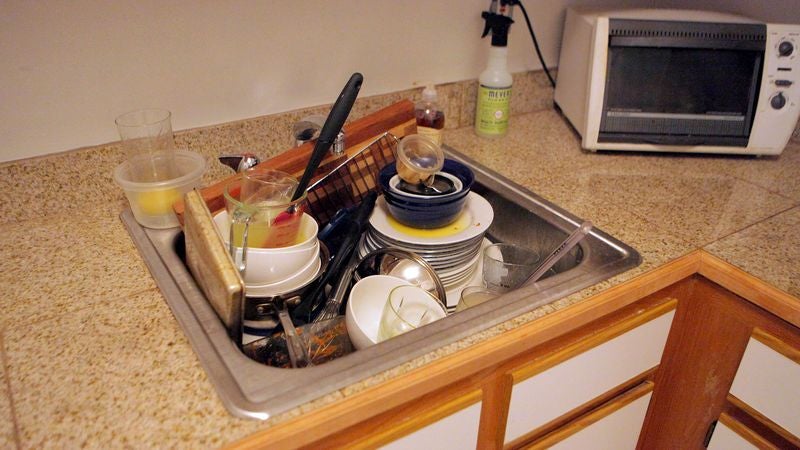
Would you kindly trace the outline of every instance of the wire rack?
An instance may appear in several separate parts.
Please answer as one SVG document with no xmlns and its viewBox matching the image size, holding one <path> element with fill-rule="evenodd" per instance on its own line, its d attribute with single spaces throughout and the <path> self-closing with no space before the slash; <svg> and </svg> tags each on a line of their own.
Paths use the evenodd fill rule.
<svg viewBox="0 0 800 450">
<path fill-rule="evenodd" d="M 395 150 L 398 143 L 398 138 L 387 132 L 376 138 L 363 148 L 351 156 L 313 184 L 307 189 L 308 212 L 321 224 L 327 223 L 339 209 L 351 207 L 360 204 L 366 194 L 371 191 L 379 189 L 378 176 L 382 168 L 395 161 Z"/>
</svg>

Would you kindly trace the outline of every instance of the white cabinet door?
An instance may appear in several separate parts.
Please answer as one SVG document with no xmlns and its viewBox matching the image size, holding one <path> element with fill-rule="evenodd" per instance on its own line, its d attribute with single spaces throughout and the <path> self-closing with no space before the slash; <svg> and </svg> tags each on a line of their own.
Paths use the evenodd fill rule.
<svg viewBox="0 0 800 450">
<path fill-rule="evenodd" d="M 675 311 L 670 311 L 634 329 L 517 384 L 513 387 L 505 437 L 505 441 L 509 442 L 527 433 L 621 384 L 659 364 Z"/>
<path fill-rule="evenodd" d="M 442 450 L 453 449 L 472 449 L 476 447 L 480 421 L 481 403 L 479 402 L 388 444 L 381 448 L 393 450 L 409 450 L 432 449 Z"/>
<path fill-rule="evenodd" d="M 707 448 L 709 450 L 753 450 L 757 448 L 719 421 L 715 428 L 714 432 Z"/>
<path fill-rule="evenodd" d="M 800 436 L 800 365 L 755 339 L 751 338 L 733 382 L 730 392 L 739 399 L 796 436 Z"/>
<path fill-rule="evenodd" d="M 573 435 L 555 444 L 552 448 L 560 450 L 616 450 L 635 449 L 652 393 L 648 393 L 617 411 L 592 424 Z"/>
</svg>

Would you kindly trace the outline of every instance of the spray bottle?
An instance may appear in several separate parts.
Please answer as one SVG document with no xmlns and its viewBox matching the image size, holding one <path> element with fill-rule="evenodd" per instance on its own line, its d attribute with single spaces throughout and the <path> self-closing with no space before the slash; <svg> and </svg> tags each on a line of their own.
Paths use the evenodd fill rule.
<svg viewBox="0 0 800 450">
<path fill-rule="evenodd" d="M 475 121 L 475 131 L 479 136 L 489 138 L 498 138 L 503 136 L 507 133 L 510 110 L 510 103 L 512 83 L 512 78 L 507 66 L 507 44 L 510 27 L 513 22 L 511 2 L 506 0 L 492 0 L 489 11 L 482 12 L 482 16 L 486 22 L 482 37 L 486 37 L 491 30 L 492 35 L 487 68 L 480 74 Z"/>
</svg>

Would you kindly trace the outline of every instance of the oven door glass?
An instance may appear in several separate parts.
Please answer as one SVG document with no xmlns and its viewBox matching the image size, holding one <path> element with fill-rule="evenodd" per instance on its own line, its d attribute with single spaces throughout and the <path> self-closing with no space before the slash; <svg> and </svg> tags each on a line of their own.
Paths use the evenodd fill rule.
<svg viewBox="0 0 800 450">
<path fill-rule="evenodd" d="M 763 50 L 708 48 L 689 48 L 677 46 L 615 45 L 609 46 L 605 94 L 599 141 L 689 145 L 722 145 L 747 146 L 758 96 L 763 60 Z"/>
</svg>

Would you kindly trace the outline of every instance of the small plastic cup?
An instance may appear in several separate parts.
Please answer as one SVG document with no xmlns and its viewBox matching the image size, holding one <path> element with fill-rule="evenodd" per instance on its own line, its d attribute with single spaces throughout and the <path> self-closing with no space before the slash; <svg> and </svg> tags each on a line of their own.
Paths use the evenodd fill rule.
<svg viewBox="0 0 800 450">
<path fill-rule="evenodd" d="M 300 229 L 301 220 L 306 198 L 305 194 L 292 202 L 291 198 L 298 184 L 297 180 L 285 172 L 274 170 L 251 169 L 244 172 L 242 177 L 234 179 L 225 186 L 224 194 L 230 225 L 230 241 L 233 247 L 271 248 L 287 247 L 296 244 Z"/>
<path fill-rule="evenodd" d="M 397 163 L 396 165 L 399 177 L 403 180 L 413 185 L 418 184 L 422 184 L 429 187 L 432 186 L 435 180 L 435 174 L 442 169 L 445 160 L 443 151 L 439 145 L 435 143 L 432 139 L 422 135 L 410 135 L 403 138 L 400 142 L 397 148 Z"/>
<path fill-rule="evenodd" d="M 170 228 L 179 226 L 179 222 L 171 206 L 187 192 L 199 186 L 203 175 L 206 169 L 206 160 L 202 155 L 186 150 L 177 150 L 170 154 L 170 158 L 175 164 L 175 177 L 169 180 L 145 182 L 137 181 L 134 176 L 136 171 L 129 160 L 124 162 L 114 169 L 113 176 L 114 180 L 124 191 L 127 197 L 136 221 L 144 227 L 157 229 Z M 168 163 L 156 156 L 152 161 L 153 165 L 157 167 Z"/>
<path fill-rule="evenodd" d="M 411 285 L 403 285 L 395 288 L 390 292 L 381 317 L 378 335 L 378 342 L 391 338 L 446 317 L 446 311 L 442 304 L 429 292 L 420 287 Z"/>
<path fill-rule="evenodd" d="M 150 182 L 167 181 L 179 177 L 179 166 L 174 155 L 175 148 L 171 123 L 171 112 L 163 109 L 143 109 L 129 112 L 118 116 L 115 120 L 121 140 L 122 149 L 125 153 L 130 166 L 127 177 L 130 181 L 143 182 Z"/>
<path fill-rule="evenodd" d="M 538 253 L 528 248 L 506 243 L 497 243 L 485 248 L 483 253 L 483 279 L 487 288 L 493 291 L 504 293 L 519 288 L 537 268 L 540 257 Z"/>
</svg>

